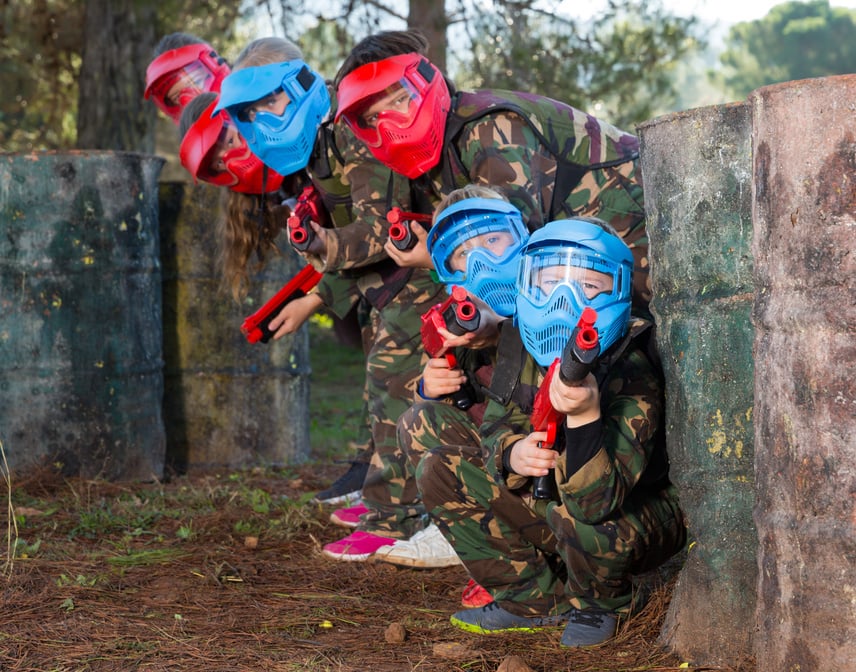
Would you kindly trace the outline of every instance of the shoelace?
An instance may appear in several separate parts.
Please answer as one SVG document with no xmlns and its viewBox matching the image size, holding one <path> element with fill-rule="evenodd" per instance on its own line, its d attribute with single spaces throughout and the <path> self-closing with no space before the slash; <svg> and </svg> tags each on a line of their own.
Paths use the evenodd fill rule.
<svg viewBox="0 0 856 672">
<path fill-rule="evenodd" d="M 480 608 L 486 611 L 484 612 L 496 610 L 502 608 L 496 603 L 498 602 L 494 601 Z"/>
<path fill-rule="evenodd" d="M 589 610 L 585 611 L 575 610 L 571 613 L 569 620 L 574 623 L 595 628 L 600 628 L 603 623 L 603 613 Z"/>
</svg>

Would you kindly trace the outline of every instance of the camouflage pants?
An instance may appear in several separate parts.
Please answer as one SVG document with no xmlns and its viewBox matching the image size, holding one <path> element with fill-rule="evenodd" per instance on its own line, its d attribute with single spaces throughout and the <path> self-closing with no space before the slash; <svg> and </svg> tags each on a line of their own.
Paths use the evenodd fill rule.
<svg viewBox="0 0 856 672">
<path fill-rule="evenodd" d="M 422 528 L 425 514 L 415 483 L 413 466 L 398 445 L 396 427 L 399 418 L 413 402 L 416 387 L 427 358 L 422 345 L 420 331 L 422 314 L 445 297 L 445 287 L 434 282 L 427 271 L 416 271 L 409 282 L 385 308 L 373 312 L 372 342 L 367 357 L 366 391 L 371 432 L 374 449 L 362 491 L 363 501 L 370 511 L 362 516 L 358 529 L 393 538 L 406 538 Z"/>
<path fill-rule="evenodd" d="M 411 408 L 408 420 L 423 446 L 436 445 L 425 452 L 417 468 L 417 480 L 426 510 L 455 549 L 473 579 L 487 589 L 504 608 L 520 615 L 559 614 L 571 607 L 604 609 L 617 612 L 628 611 L 631 605 L 631 575 L 655 569 L 683 547 L 686 540 L 686 531 L 673 485 L 661 492 L 635 493 L 613 517 L 593 525 L 572 519 L 563 503 L 533 501 L 525 492 L 509 490 L 495 475 L 496 470 L 479 448 L 476 428 L 463 427 L 445 410 L 437 410 L 438 404 Z"/>
</svg>

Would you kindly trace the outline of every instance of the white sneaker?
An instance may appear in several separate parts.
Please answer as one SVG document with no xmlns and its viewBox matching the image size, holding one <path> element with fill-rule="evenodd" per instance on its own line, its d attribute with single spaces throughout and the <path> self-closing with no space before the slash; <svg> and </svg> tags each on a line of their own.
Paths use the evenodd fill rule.
<svg viewBox="0 0 856 672">
<path fill-rule="evenodd" d="M 394 564 L 409 567 L 426 568 L 439 568 L 453 566 L 461 564 L 460 560 L 452 547 L 442 534 L 436 525 L 432 524 L 405 540 L 398 540 L 393 544 L 377 550 L 373 558 Z"/>
</svg>

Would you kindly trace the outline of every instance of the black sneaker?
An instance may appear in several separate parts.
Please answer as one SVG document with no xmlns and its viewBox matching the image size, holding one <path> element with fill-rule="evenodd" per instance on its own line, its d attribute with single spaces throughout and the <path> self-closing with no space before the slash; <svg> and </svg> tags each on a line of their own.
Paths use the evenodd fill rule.
<svg viewBox="0 0 856 672">
<path fill-rule="evenodd" d="M 573 609 L 568 613 L 569 619 L 561 638 L 561 647 L 581 647 L 592 646 L 603 643 L 615 635 L 617 627 L 617 617 L 614 613 L 597 610 L 584 610 Z"/>
<path fill-rule="evenodd" d="M 348 504 L 354 503 L 360 499 L 362 486 L 369 467 L 368 463 L 360 462 L 352 462 L 348 471 L 337 479 L 330 487 L 317 493 L 312 499 L 312 503 L 333 505 Z"/>
</svg>

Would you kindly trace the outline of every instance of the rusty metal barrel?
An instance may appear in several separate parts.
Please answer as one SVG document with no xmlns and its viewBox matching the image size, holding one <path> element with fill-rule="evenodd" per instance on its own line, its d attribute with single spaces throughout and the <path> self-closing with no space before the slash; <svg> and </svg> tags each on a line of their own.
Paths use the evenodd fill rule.
<svg viewBox="0 0 856 672">
<path fill-rule="evenodd" d="M 240 330 L 243 320 L 277 292 L 302 264 L 283 239 L 284 256 L 268 259 L 262 271 L 250 275 L 250 292 L 246 302 L 240 306 L 221 287 L 216 222 L 222 215 L 221 203 L 225 191 L 209 185 L 172 182 L 160 184 L 161 255 L 163 264 L 164 360 L 164 419 L 167 432 L 167 456 L 170 467 L 181 472 L 223 467 L 234 468 L 281 466 L 303 462 L 309 455 L 309 367 L 308 333 L 305 328 L 278 341 L 249 343 Z"/>
<path fill-rule="evenodd" d="M 751 118 L 747 104 L 709 106 L 656 118 L 640 126 L 642 168 L 644 176 L 653 296 L 652 310 L 657 322 L 657 340 L 666 378 L 667 443 L 673 480 L 678 486 L 692 541 L 672 599 L 662 636 L 664 643 L 686 659 L 702 664 L 730 663 L 751 652 L 754 612 L 756 536 L 753 521 L 753 330 L 750 319 L 753 295 L 753 262 L 751 254 Z"/>
<path fill-rule="evenodd" d="M 756 90 L 749 98 L 753 113 L 755 258 L 757 293 L 753 314 L 756 325 L 756 522 L 760 541 L 756 655 L 759 672 L 790 670 L 851 670 L 856 668 L 856 466 L 856 178 L 856 74 L 789 82 Z"/>
<path fill-rule="evenodd" d="M 164 160 L 153 156 L 108 151 L 76 151 L 0 155 L 0 434 L 10 467 L 16 471 L 43 462 L 59 465 L 66 474 L 122 480 L 162 478 L 165 452 L 165 431 L 162 416 L 163 375 L 157 179 Z"/>
</svg>

